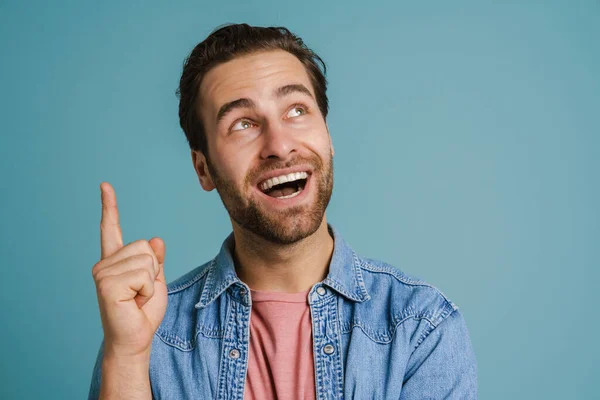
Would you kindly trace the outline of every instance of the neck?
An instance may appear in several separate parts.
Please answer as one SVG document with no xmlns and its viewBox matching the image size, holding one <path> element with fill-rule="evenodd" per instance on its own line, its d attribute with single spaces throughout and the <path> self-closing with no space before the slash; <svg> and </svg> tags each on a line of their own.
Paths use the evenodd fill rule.
<svg viewBox="0 0 600 400">
<path fill-rule="evenodd" d="M 334 241 L 329 233 L 325 216 L 322 223 L 314 233 L 306 238 L 289 245 L 275 244 L 242 229 L 237 224 L 233 223 L 235 243 L 234 255 L 238 277 L 252 289 L 259 291 L 271 291 L 291 293 L 302 292 L 308 290 L 316 283 L 324 279 L 327 275 L 331 258 L 333 253 Z"/>
</svg>

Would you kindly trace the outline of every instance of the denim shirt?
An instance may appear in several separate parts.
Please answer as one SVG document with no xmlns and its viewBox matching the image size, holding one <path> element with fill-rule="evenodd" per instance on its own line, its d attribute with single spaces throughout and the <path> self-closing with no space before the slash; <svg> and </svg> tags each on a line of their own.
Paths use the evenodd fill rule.
<svg viewBox="0 0 600 400">
<path fill-rule="evenodd" d="M 348 246 L 335 228 L 328 224 L 329 231 L 334 239 L 334 249 L 327 277 L 313 285 L 308 296 L 312 325 L 316 399 L 477 399 L 477 364 L 465 320 L 455 304 L 433 286 L 405 274 L 398 269 L 381 261 L 361 257 Z M 243 399 L 249 353 L 249 335 L 252 300 L 249 287 L 237 277 L 232 256 L 234 240 L 233 232 L 224 242 L 218 255 L 212 260 L 168 284 L 168 304 L 164 319 L 154 335 L 151 351 L 149 374 L 153 399 Z M 93 371 L 88 399 L 97 399 L 99 395 L 104 340 L 102 341 Z"/>
</svg>

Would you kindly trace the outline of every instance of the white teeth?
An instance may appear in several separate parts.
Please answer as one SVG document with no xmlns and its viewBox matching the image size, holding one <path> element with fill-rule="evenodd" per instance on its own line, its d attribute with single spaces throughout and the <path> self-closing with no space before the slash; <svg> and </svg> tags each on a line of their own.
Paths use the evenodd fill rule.
<svg viewBox="0 0 600 400">
<path fill-rule="evenodd" d="M 295 172 L 297 173 L 292 173 L 268 179 L 260 184 L 260 188 L 264 191 L 268 190 L 274 186 L 282 183 L 291 182 L 301 179 L 306 179 L 308 176 L 307 172 Z"/>
</svg>

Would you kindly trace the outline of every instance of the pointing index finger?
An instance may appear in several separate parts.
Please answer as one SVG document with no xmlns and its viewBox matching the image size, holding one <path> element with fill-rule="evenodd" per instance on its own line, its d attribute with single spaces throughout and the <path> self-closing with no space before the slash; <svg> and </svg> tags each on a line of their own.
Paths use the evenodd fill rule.
<svg viewBox="0 0 600 400">
<path fill-rule="evenodd" d="M 105 259 L 113 254 L 123 247 L 122 234 L 119 222 L 119 217 L 115 192 L 111 185 L 104 181 L 100 186 L 101 190 L 102 210 L 102 215 L 100 227 L 101 233 L 101 259 Z"/>
</svg>

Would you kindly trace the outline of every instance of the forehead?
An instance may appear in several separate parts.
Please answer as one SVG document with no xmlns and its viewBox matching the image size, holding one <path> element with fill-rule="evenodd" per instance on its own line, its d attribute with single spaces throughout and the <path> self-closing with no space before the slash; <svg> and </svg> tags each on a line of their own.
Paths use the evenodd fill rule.
<svg viewBox="0 0 600 400">
<path fill-rule="evenodd" d="M 283 50 L 272 50 L 253 53 L 236 58 L 213 68 L 205 75 L 200 86 L 200 97 L 203 109 L 215 116 L 219 107 L 226 102 L 243 97 L 270 96 L 274 88 L 287 84 L 302 83 L 310 90 L 314 98 L 314 91 L 307 72 L 304 66 L 297 57 Z"/>
</svg>

